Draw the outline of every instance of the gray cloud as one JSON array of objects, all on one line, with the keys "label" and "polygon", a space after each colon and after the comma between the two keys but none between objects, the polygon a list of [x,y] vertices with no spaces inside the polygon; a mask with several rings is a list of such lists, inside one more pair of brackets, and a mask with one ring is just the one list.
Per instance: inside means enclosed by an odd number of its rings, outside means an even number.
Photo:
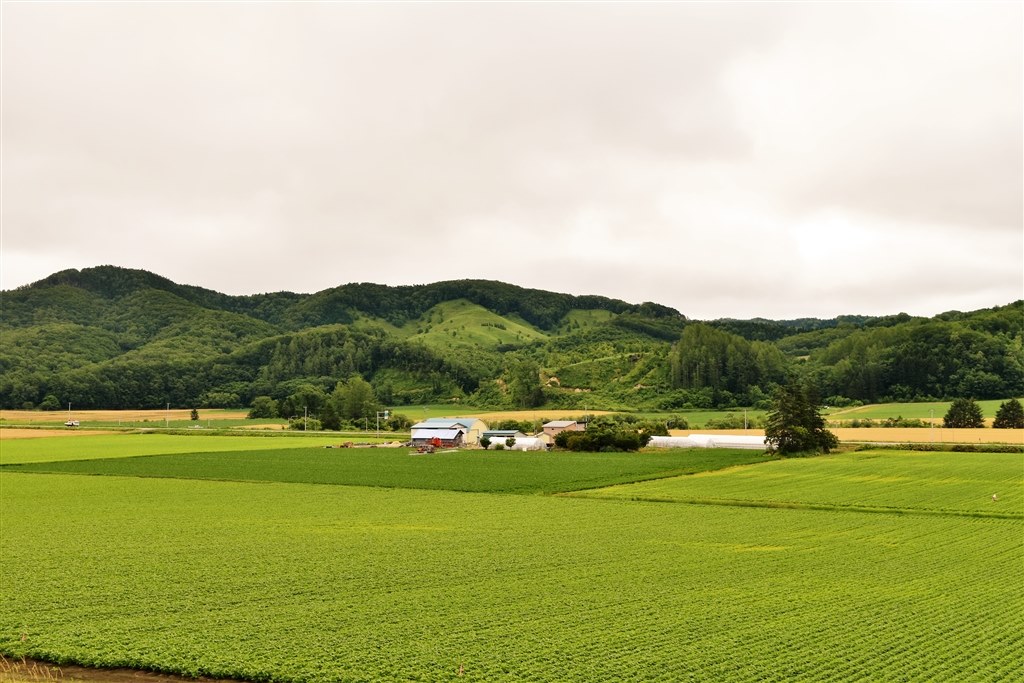
[{"label": "gray cloud", "polygon": [[665,303],[695,317],[832,315],[844,313],[930,312],[995,305],[1023,296],[1021,6],[1014,4],[568,4],[464,4],[20,3],[3,5],[3,286],[8,289],[64,268],[111,263],[153,270],[177,280],[235,293],[279,290],[312,291],[351,281],[403,283],[483,276],[529,286]]}]

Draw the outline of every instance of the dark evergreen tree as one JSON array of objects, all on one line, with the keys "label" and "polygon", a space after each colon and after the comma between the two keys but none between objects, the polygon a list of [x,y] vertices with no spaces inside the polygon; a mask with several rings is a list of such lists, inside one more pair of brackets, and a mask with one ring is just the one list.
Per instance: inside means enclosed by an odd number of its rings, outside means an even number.
[{"label": "dark evergreen tree", "polygon": [[1024,429],[1024,407],[1018,399],[1011,399],[1004,402],[1000,405],[995,417],[993,424],[993,428],[1002,429]]},{"label": "dark evergreen tree", "polygon": [[826,428],[825,421],[819,411],[817,393],[808,385],[797,382],[791,382],[780,387],[775,396],[773,408],[768,414],[765,428],[766,442],[772,450],[785,454],[809,452],[821,452],[828,453],[838,445],[838,438]]},{"label": "dark evergreen tree", "polygon": [[980,407],[974,399],[966,398],[958,398],[953,401],[949,409],[943,419],[943,426],[946,428],[979,428],[984,427],[984,420],[982,411]]}]

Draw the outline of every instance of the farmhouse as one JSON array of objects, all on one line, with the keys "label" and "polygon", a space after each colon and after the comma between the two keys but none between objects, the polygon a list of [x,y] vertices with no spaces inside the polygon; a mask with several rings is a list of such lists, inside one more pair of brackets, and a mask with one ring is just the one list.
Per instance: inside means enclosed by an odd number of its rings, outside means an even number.
[{"label": "farmhouse", "polygon": [[411,426],[414,434],[418,431],[442,430],[441,431],[459,430],[463,433],[462,442],[468,445],[477,445],[487,429],[486,423],[476,418],[446,417],[442,418],[431,418]]},{"label": "farmhouse", "polygon": [[562,420],[548,422],[543,425],[543,432],[553,438],[563,431],[585,431],[585,424],[576,421]]}]

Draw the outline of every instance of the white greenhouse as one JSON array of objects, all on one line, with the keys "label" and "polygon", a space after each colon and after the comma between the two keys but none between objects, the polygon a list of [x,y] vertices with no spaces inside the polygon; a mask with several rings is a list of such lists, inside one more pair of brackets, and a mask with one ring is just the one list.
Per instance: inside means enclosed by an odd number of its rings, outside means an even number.
[{"label": "white greenhouse", "polygon": [[766,450],[766,445],[763,436],[734,435],[724,434],[691,434],[687,436],[653,436],[647,446],[657,448],[732,448],[758,450]]}]

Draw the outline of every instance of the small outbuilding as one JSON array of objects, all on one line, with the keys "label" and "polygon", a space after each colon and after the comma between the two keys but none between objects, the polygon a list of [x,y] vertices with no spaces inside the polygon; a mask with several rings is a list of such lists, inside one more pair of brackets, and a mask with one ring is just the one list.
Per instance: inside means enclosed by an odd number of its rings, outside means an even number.
[{"label": "small outbuilding", "polygon": [[553,438],[563,431],[585,431],[585,424],[576,421],[564,420],[547,422],[543,426],[543,432]]}]

